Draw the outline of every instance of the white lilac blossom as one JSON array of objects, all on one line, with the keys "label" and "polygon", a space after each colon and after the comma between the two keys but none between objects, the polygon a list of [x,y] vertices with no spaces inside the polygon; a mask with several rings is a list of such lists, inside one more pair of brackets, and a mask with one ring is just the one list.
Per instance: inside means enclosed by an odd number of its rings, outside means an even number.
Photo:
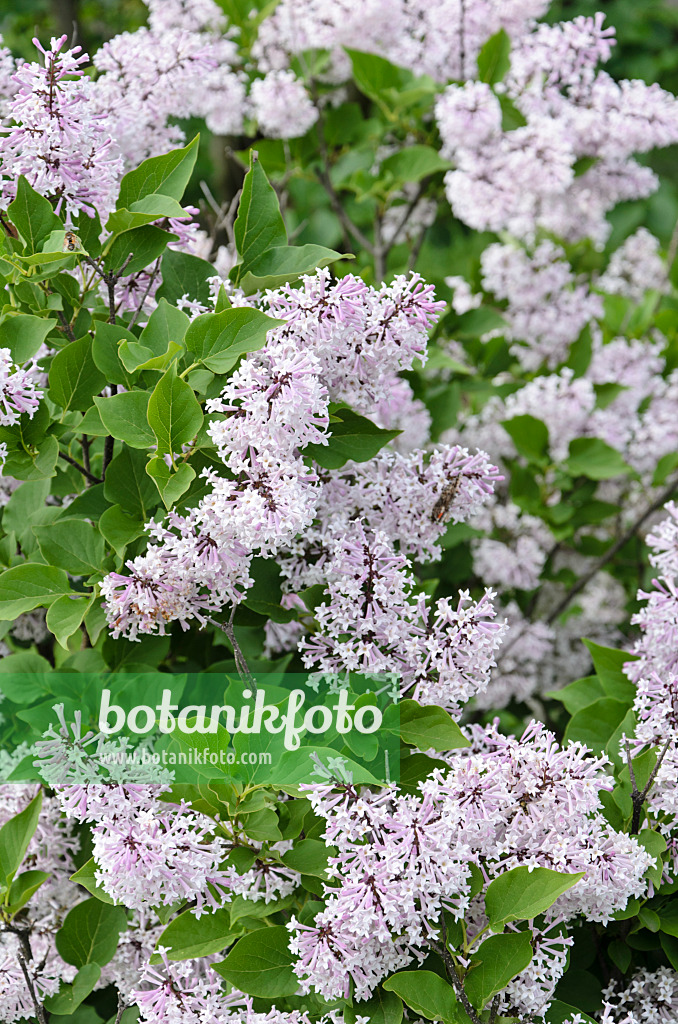
[{"label": "white lilac blossom", "polygon": [[203,116],[212,132],[228,134],[242,129],[246,86],[232,67],[238,53],[234,42],[222,34],[225,19],[217,4],[206,2],[194,11],[191,4],[163,0],[162,4],[149,1],[150,25],[131,33],[125,32],[104,43],[93,59],[99,75],[95,83],[94,97],[97,109],[103,114],[128,164],[134,167],[146,157],[165,152],[183,141],[183,131],[169,118]]},{"label": "white lilac blossom", "polygon": [[367,530],[358,520],[335,541],[323,572],[330,598],[313,611],[320,630],[299,643],[306,667],[324,672],[357,671],[372,673],[396,672],[403,677],[402,694],[425,704],[439,704],[453,710],[486,687],[506,625],[495,621],[494,594],[490,589],[476,603],[467,591],[460,593],[457,603],[444,598],[429,603],[423,594],[415,598],[408,560],[396,551],[384,532]]},{"label": "white lilac blossom", "polygon": [[82,66],[90,59],[79,46],[64,50],[67,36],[52,40],[50,49],[45,50],[36,39],[35,44],[43,55],[44,64],[26,63],[19,65],[14,76],[17,88],[8,108],[8,127],[0,130],[0,173],[4,178],[1,200],[4,207],[14,198],[18,177],[23,174],[36,190],[54,199],[57,212],[63,210],[68,218],[83,211],[91,217],[98,211],[102,219],[114,207],[118,183],[122,173],[122,163],[116,143],[111,136],[111,127],[98,112],[94,98],[94,85],[84,74]]},{"label": "white lilac blossom", "polygon": [[543,522],[535,516],[523,512],[512,501],[505,504],[494,503],[478,515],[474,522],[476,528],[488,534],[472,542],[475,573],[487,584],[510,589],[530,590],[537,587],[552,542],[550,532]]},{"label": "white lilac blossom", "polygon": [[477,56],[484,42],[503,27],[512,38],[519,38],[548,8],[548,0],[506,0],[500,5],[488,0],[478,0],[462,7],[457,0],[445,0],[434,5],[428,0],[394,0],[340,0],[339,4],[320,0],[284,0],[261,25],[253,53],[263,67],[283,68],[289,64],[291,57],[310,49],[330,50],[331,65],[324,75],[334,83],[348,77],[350,67],[342,46],[379,54],[395,64],[409,68],[417,75],[426,74],[442,82],[452,79],[462,79],[474,76]]}]

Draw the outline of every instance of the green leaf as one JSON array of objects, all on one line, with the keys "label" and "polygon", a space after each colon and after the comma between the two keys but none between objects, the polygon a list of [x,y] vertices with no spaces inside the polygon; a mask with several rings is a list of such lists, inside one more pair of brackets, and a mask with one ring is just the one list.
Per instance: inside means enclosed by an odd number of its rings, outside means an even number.
[{"label": "green leaf", "polygon": [[100,978],[102,968],[97,964],[92,963],[84,966],[80,969],[72,983],[61,983],[58,994],[44,998],[44,1005],[48,1012],[57,1016],[65,1016],[73,1014],[83,1001],[93,990]]},{"label": "green leaf", "polygon": [[26,905],[32,896],[50,876],[47,872],[36,870],[28,870],[15,877],[11,884],[7,901],[12,917]]},{"label": "green leaf", "polygon": [[97,320],[94,325],[95,335],[92,345],[92,356],[97,367],[105,376],[108,383],[123,385],[128,391],[132,388],[134,380],[133,374],[129,372],[122,362],[119,355],[119,349],[121,342],[136,343],[137,339],[134,335],[121,326],[113,325]]},{"label": "green leaf", "polygon": [[[234,933],[231,927],[229,908],[215,910],[212,914],[204,914],[198,919],[190,912],[183,913],[170,922],[159,937],[157,945],[168,948],[167,958],[172,961],[195,959],[220,952],[234,942],[239,932]],[[161,962],[161,957],[155,953],[150,962]]]},{"label": "green leaf", "polygon": [[522,931],[494,935],[485,940],[472,955],[471,969],[465,980],[465,990],[473,1006],[481,1010],[493,996],[504,989],[512,979],[526,968],[532,959],[531,932]]},{"label": "green leaf", "polygon": [[330,851],[324,842],[311,839],[303,839],[298,842],[281,858],[286,866],[303,874],[326,878],[326,870]]},{"label": "green leaf", "polygon": [[111,905],[115,905],[115,901],[96,883],[95,878],[96,865],[94,859],[90,858],[80,869],[70,876],[70,880],[82,885],[85,889],[103,903]]},{"label": "green leaf", "polygon": [[367,96],[375,101],[388,116],[392,116],[394,95],[401,91],[407,79],[413,82],[413,78],[381,56],[345,47],[352,64],[353,77],[358,88]]},{"label": "green leaf", "polygon": [[46,319],[28,314],[15,313],[5,317],[0,324],[0,347],[9,348],[14,361],[19,364],[23,364],[34,356],[52,329],[56,325],[57,321],[53,319]]},{"label": "green leaf", "polygon": [[383,430],[367,419],[346,408],[341,408],[334,413],[337,419],[330,424],[331,435],[328,446],[317,444],[307,445],[303,452],[312,458],[321,466],[328,469],[338,469],[350,460],[358,462],[368,461],[376,455],[378,451],[397,436],[401,432]]},{"label": "green leaf", "polygon": [[140,335],[139,343],[149,349],[156,356],[167,352],[172,341],[182,349],[184,337],[190,321],[188,316],[181,310],[169,304],[166,300],[161,298]]},{"label": "green leaf", "polygon": [[430,749],[445,751],[469,746],[470,744],[448,712],[441,707],[432,705],[423,706],[412,700],[404,700],[391,707],[387,713],[387,722],[391,716],[399,717],[399,733],[404,742],[415,746],[424,751]]},{"label": "green leaf", "polygon": [[99,518],[99,528],[102,535],[114,549],[118,555],[122,556],[128,544],[144,534],[144,526],[143,522],[128,515],[123,511],[120,505],[116,504],[106,509]]},{"label": "green leaf", "polygon": [[46,621],[46,626],[63,648],[68,649],[67,640],[78,630],[87,611],[90,606],[90,602],[85,595],[78,597],[65,595],[56,599],[47,610]]},{"label": "green leaf", "polygon": [[33,529],[41,552],[47,563],[66,570],[73,575],[88,576],[103,570],[105,561],[105,543],[97,529],[83,520],[75,519],[61,519],[57,522]]},{"label": "green leaf", "polygon": [[23,563],[6,570],[0,576],[0,620],[13,620],[21,614],[39,607],[47,606],[63,594],[68,594],[71,590],[67,575],[62,569],[52,566],[33,563]]},{"label": "green leaf", "polygon": [[593,480],[604,480],[625,475],[631,472],[631,468],[623,459],[617,450],[598,438],[577,438],[569,444],[569,457],[564,464],[566,469],[574,476],[583,476]]},{"label": "green leaf", "polygon": [[250,150],[250,167],[244,181],[237,217],[234,224],[234,235],[240,263],[231,274],[236,284],[239,283],[241,276],[258,257],[268,249],[287,245],[287,234],[280,210],[278,198],[254,152]]},{"label": "green leaf", "polygon": [[662,854],[666,851],[667,847],[665,838],[659,833],[649,828],[643,828],[637,836],[638,841],[649,854],[655,859],[655,863],[654,867],[649,868],[646,874],[656,888],[660,886],[663,873],[663,865]]},{"label": "green leaf", "polygon": [[532,416],[526,414],[502,421],[502,425],[513,441],[519,453],[530,459],[540,459],[547,453],[549,445],[549,434],[545,423]]},{"label": "green leaf", "polygon": [[407,147],[386,158],[381,165],[381,172],[389,172],[399,182],[417,182],[423,178],[441,171],[449,169],[452,165],[447,161],[443,159],[435,148],[430,146],[416,144]]},{"label": "green leaf", "polygon": [[146,471],[154,481],[165,507],[169,510],[189,488],[196,475],[194,469],[186,463],[180,463],[175,472],[170,466],[169,468],[162,457],[154,457],[147,464]]},{"label": "green leaf", "polygon": [[637,656],[626,651],[601,646],[585,638],[583,642],[589,651],[598,677],[608,696],[626,700],[630,705],[634,701],[636,691],[635,687],[629,680],[624,671],[623,666],[628,663],[637,660]]},{"label": "green leaf", "polygon": [[183,218],[187,216],[185,212],[177,201],[168,196],[155,193],[147,196],[137,202],[133,203],[130,209],[118,209],[109,216],[105,229],[112,234],[118,234],[163,218]]},{"label": "green leaf", "polygon": [[502,874],[491,882],[486,891],[485,900],[486,912],[492,929],[497,930],[510,921],[521,920],[530,920],[545,912],[556,900],[559,896],[570,889],[584,876],[584,872],[576,873],[564,873],[541,867],[530,870],[527,866],[520,866]]},{"label": "green leaf", "polygon": [[220,313],[207,313],[197,317],[190,324],[186,332],[185,340],[186,348],[200,361],[216,373],[224,373],[231,369],[242,354],[260,349],[266,342],[268,331],[283,324],[284,321],[269,317],[258,310],[239,307],[224,310]]},{"label": "green leaf", "polygon": [[145,391],[128,391],[105,398],[95,397],[94,402],[104,426],[110,435],[123,441],[134,448],[147,449],[156,444],[156,438],[148,423],[147,414],[149,402],[149,394]]},{"label": "green leaf", "polygon": [[201,408],[190,386],[176,374],[176,366],[173,364],[158,382],[151,395],[148,407],[148,422],[156,437],[159,454],[167,454],[180,453],[182,445],[192,440],[202,425],[203,415]]},{"label": "green leaf", "polygon": [[382,986],[385,991],[395,993],[417,1014],[431,1020],[440,1020],[448,1024],[459,1024],[462,1020],[454,992],[450,984],[438,975],[426,970],[398,972],[387,979]]},{"label": "green leaf", "polygon": [[207,307],[210,305],[210,290],[209,279],[214,277],[215,269],[213,265],[195,256],[173,250],[167,250],[161,260],[161,275],[162,283],[155,294],[157,299],[165,298],[170,304],[174,304],[185,295]]},{"label": "green leaf", "polygon": [[139,451],[125,447],[109,464],[104,485],[104,496],[113,504],[118,504],[123,510],[137,519],[145,521],[150,518],[151,513],[158,503],[157,489],[146,472],[146,457]]},{"label": "green leaf", "polygon": [[550,1005],[545,1018],[548,1024],[564,1024],[569,1021],[578,1014],[581,1020],[581,1024],[597,1024],[593,1019],[574,1006],[567,1004],[559,1000],[554,1000]]},{"label": "green leaf", "polygon": [[96,898],[88,898],[71,909],[65,917],[63,925],[56,934],[56,946],[59,953],[66,962],[80,968],[87,964],[95,963],[102,967],[112,959],[117,948],[120,933],[127,928],[127,916],[124,908],[104,903]]},{"label": "green leaf", "polygon": [[607,695],[598,677],[594,675],[577,680],[560,690],[548,691],[545,696],[563,703],[569,715],[573,715],[580,710],[593,704],[599,699]]},{"label": "green leaf", "polygon": [[147,225],[133,229],[115,237],[105,257],[105,266],[107,271],[118,273],[125,267],[123,276],[128,276],[139,272],[147,267],[157,259],[163,255],[169,242],[178,240],[178,236],[152,225]]},{"label": "green leaf", "polygon": [[166,370],[182,350],[182,346],[176,342],[170,341],[166,350],[159,355],[154,355],[150,348],[137,342],[131,342],[123,341],[120,346],[118,352],[121,361],[128,372],[135,373],[144,369]]},{"label": "green leaf", "polygon": [[20,233],[26,244],[26,248],[31,252],[37,252],[39,246],[53,230],[63,230],[63,225],[54,212],[49,201],[31,187],[25,177],[21,175],[18,179],[16,197],[8,208],[8,214],[11,221]]},{"label": "green leaf", "polygon": [[343,1016],[346,1024],[356,1024],[357,1016],[368,1017],[371,1024],[401,1024],[403,1017],[403,1005],[401,999],[393,992],[388,992],[379,987],[369,1000],[358,1002],[354,1008],[346,1004],[343,1009]]},{"label": "green leaf", "polygon": [[174,150],[169,153],[147,159],[137,168],[126,174],[122,180],[116,209],[129,209],[145,197],[159,194],[173,198],[177,202],[181,200],[194,168],[198,152],[199,136],[196,136],[186,147]]},{"label": "green leaf", "polygon": [[238,989],[250,995],[273,999],[290,996],[297,992],[299,982],[291,966],[296,960],[288,948],[289,933],[284,924],[255,931],[241,938],[225,959],[213,965],[216,971]]},{"label": "green leaf", "polygon": [[23,859],[37,826],[42,803],[42,790],[40,790],[23,811],[9,819],[0,829],[0,889],[10,885]]},{"label": "green leaf", "polygon": [[266,288],[275,288],[289,281],[293,281],[302,275],[326,266],[340,259],[353,259],[352,254],[346,255],[316,244],[306,244],[298,246],[281,246],[268,249],[256,259],[249,263],[239,279],[239,284],[247,294]]},{"label": "green leaf", "polygon": [[54,356],[49,373],[49,398],[65,411],[72,409],[87,410],[91,405],[93,396],[103,389],[107,381],[103,374],[94,361],[92,353],[92,340],[89,335],[69,344]]},{"label": "green leaf", "polygon": [[601,754],[606,748],[611,738],[627,714],[629,707],[627,703],[610,698],[604,697],[587,706],[573,715],[566,728],[564,742],[577,741],[583,743],[596,753]]},{"label": "green leaf", "polygon": [[480,81],[493,85],[501,81],[510,68],[510,59],[511,41],[506,31],[502,28],[489,39],[482,47],[477,57],[478,75]]}]

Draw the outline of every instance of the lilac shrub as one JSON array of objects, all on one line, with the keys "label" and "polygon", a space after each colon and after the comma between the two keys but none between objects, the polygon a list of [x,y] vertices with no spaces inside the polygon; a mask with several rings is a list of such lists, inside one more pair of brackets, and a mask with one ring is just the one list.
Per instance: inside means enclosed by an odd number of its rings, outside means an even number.
[{"label": "lilac shrub", "polygon": [[[92,56],[56,37],[29,62],[0,49],[0,462],[0,694],[0,866],[0,1017],[9,1022],[112,1024],[397,1024],[425,1019],[457,1024],[637,1024],[673,1020],[676,1006],[676,741],[678,582],[675,239],[660,239],[613,208],[649,198],[660,182],[645,155],[678,142],[678,101],[657,85],[614,79],[602,69],[616,41],[602,14],[546,25],[549,2],[284,0],[276,6],[147,0],[148,25],[112,37]],[[222,701],[218,678],[251,693],[265,674],[286,684],[305,669],[324,707],[358,678],[378,679],[401,715],[383,719],[400,748],[400,781],[358,781],[349,740],[315,763],[315,781],[275,783],[235,771],[194,782],[153,761],[164,740],[105,735],[83,680],[95,678],[127,697],[198,674]],[[238,189],[223,197],[196,180],[198,119],[237,172]]]}]

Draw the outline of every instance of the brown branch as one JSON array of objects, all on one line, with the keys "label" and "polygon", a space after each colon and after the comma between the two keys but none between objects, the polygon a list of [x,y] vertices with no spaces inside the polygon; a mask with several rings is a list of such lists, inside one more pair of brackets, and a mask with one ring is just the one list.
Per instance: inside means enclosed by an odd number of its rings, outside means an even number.
[{"label": "brown branch", "polygon": [[445,965],[446,972],[454,988],[458,999],[473,1024],[483,1024],[473,1008],[465,992],[463,984],[457,973],[454,962],[448,950],[429,939],[429,945],[442,959]]},{"label": "brown branch", "polygon": [[257,688],[256,681],[250,671],[243,653],[235,636],[233,624],[235,613],[237,607],[234,603],[228,622],[224,623],[219,622],[211,617],[207,621],[221,630],[225,633],[233,649],[236,666],[242,682],[251,689],[252,693],[256,696],[257,692]]},{"label": "brown branch", "polygon": [[547,624],[552,624],[567,607],[575,596],[581,592],[588,583],[636,533],[646,520],[669,500],[678,487],[678,478],[675,478],[660,494],[594,564],[588,572],[581,576],[565,595],[546,619]]},{"label": "brown branch", "polygon": [[630,746],[628,737],[625,742],[625,749],[632,789],[631,800],[632,798],[633,811],[630,834],[635,835],[639,832],[642,810],[645,801],[654,782],[671,743],[673,738],[670,734],[659,754],[655,765],[643,790],[639,790],[632,762]]},{"label": "brown branch", "polygon": [[79,463],[66,453],[60,451],[59,456],[75,468],[91,482],[97,484],[103,482],[103,479],[96,476],[89,471],[89,469]]},{"label": "brown branch", "polygon": [[28,930],[6,923],[5,928],[17,937],[21,947],[17,952],[17,957],[33,1003],[36,1018],[40,1024],[47,1024],[47,1020],[44,1007],[38,999],[33,979],[28,969],[28,963],[33,960],[33,956],[30,943]]},{"label": "brown branch", "polygon": [[66,335],[70,342],[74,342],[76,339],[71,325],[64,314],[60,309],[55,311],[60,323],[62,332]]}]

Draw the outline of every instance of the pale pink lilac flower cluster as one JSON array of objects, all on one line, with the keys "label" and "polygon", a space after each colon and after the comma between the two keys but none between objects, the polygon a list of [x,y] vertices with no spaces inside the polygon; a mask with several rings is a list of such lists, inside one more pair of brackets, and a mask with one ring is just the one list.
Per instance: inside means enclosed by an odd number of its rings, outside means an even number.
[{"label": "pale pink lilac flower cluster", "polygon": [[4,208],[15,197],[18,177],[24,174],[32,187],[55,200],[57,213],[63,210],[69,219],[82,211],[91,217],[98,211],[102,218],[114,207],[123,166],[116,141],[112,138],[111,127],[98,110],[94,97],[95,86],[84,74],[82,66],[90,59],[79,46],[64,50],[67,36],[52,40],[50,49],[45,50],[36,39],[35,44],[44,56],[44,64],[26,63],[19,65],[14,76],[16,91],[8,107],[8,127],[0,130],[0,175],[3,179],[1,201]]},{"label": "pale pink lilac flower cluster", "polygon": [[10,350],[6,348],[0,348],[0,424],[4,426],[10,426],[19,422],[20,416],[25,413],[32,419],[43,396],[43,392],[38,389],[34,364],[28,364],[22,368],[15,365]]},{"label": "pale pink lilac flower cluster", "polygon": [[635,974],[628,983],[620,982],[610,985],[603,994],[606,1001],[606,1017],[602,1024],[632,1024],[672,1024],[678,1013],[678,974],[667,967],[660,967],[654,971],[644,969]]},{"label": "pale pink lilac flower cluster", "polygon": [[421,785],[419,796],[404,796],[385,789],[379,796],[357,793],[351,784],[309,787],[309,796],[316,812],[326,819],[325,841],[339,850],[330,861],[330,883],[324,883],[326,906],[311,925],[291,920],[291,949],[299,956],[295,969],[305,992],[312,988],[331,1000],[347,994],[351,982],[357,999],[367,998],[382,978],[422,956],[444,909],[474,922],[469,938],[486,924],[479,896],[469,904],[469,865],[480,867],[485,884],[502,872],[521,865],[585,874],[547,913],[545,924],[537,938],[536,964],[515,979],[501,1004],[505,1009],[544,1013],[565,963],[564,948],[570,943],[557,931],[562,922],[580,913],[603,923],[632,896],[644,892],[643,874],[653,861],[636,839],[614,831],[602,816],[599,790],[613,788],[605,771],[606,759],[594,757],[581,743],[560,748],[551,732],[533,721],[520,739],[503,737],[495,726],[471,729],[472,747],[445,755],[450,770],[437,770]]},{"label": "pale pink lilac flower cluster", "polygon": [[536,370],[544,363],[551,370],[566,358],[570,347],[587,324],[603,314],[602,298],[590,292],[586,282],[577,282],[567,261],[563,249],[551,241],[541,241],[531,253],[516,245],[494,243],[484,250],[481,261],[483,287],[499,299],[508,301],[505,317],[508,326],[506,333],[512,351],[527,370]]},{"label": "pale pink lilac flower cluster", "polygon": [[[71,823],[64,818],[57,797],[44,795],[36,831],[27,848],[20,871],[33,870],[46,872],[49,876],[32,897],[28,913],[31,926],[30,946],[32,958],[26,965],[39,997],[56,994],[61,982],[71,982],[77,970],[62,960],[55,949],[54,938],[67,912],[82,898],[77,888],[68,881],[75,869],[74,858],[79,849],[80,841]],[[32,1017],[34,1008],[18,956],[19,939],[4,928],[0,936],[0,1017],[9,1022]],[[0,826],[25,809],[38,792],[40,787],[30,784],[7,783],[0,786],[1,801]]]},{"label": "pale pink lilac flower cluster", "polygon": [[[437,117],[443,142],[443,152],[456,166],[446,177],[447,196],[457,217],[478,230],[508,231],[517,237],[531,242],[540,228],[570,241],[589,237],[602,246],[610,230],[604,215],[619,201],[649,196],[658,187],[654,172],[632,160],[632,154],[671,144],[678,138],[678,102],[658,86],[632,80],[618,83],[596,67],[610,56],[613,30],[604,28],[602,13],[551,26],[541,25],[516,39],[511,53],[511,68],[505,83],[506,93],[527,123],[507,131],[502,128],[501,109],[496,95],[481,83],[450,85],[437,102]],[[577,174],[580,159],[592,162]]]},{"label": "pale pink lilac flower cluster", "polygon": [[[230,475],[204,474],[213,488],[197,507],[182,516],[172,512],[165,523],[149,523],[152,543],[147,552],[128,564],[129,574],[110,573],[101,586],[113,635],[136,637],[143,632],[165,632],[166,624],[177,619],[185,628],[193,617],[202,623],[227,603],[237,603],[251,583],[248,568],[253,552],[268,556],[288,550],[293,559],[287,571],[293,590],[309,583],[305,562],[315,541],[311,525],[316,516],[321,521],[315,532],[321,549],[327,539],[339,543],[350,519],[361,514],[372,529],[383,530],[406,551],[431,558],[440,556],[436,543],[450,518],[457,522],[476,511],[491,492],[497,473],[481,452],[471,456],[465,448],[439,448],[425,460],[422,452],[383,454],[366,466],[319,474],[302,461],[300,454],[309,444],[326,444],[331,432],[328,401],[349,401],[354,409],[367,412],[380,400],[384,417],[392,394],[400,404],[397,373],[425,356],[427,332],[442,308],[417,275],[396,278],[392,284],[374,290],[350,275],[332,284],[327,271],[319,271],[296,288],[285,287],[267,294],[257,305],[286,322],[270,331],[266,348],[245,358],[209,409],[215,416],[208,430]],[[320,572],[323,563],[314,560],[310,572]],[[294,539],[306,530],[303,543]],[[441,611],[444,621],[453,613]]]},{"label": "pale pink lilac flower cluster", "polygon": [[501,5],[488,0],[474,0],[473,4],[460,5],[458,0],[447,0],[434,4],[427,0],[395,0],[338,0],[283,0],[261,25],[253,54],[263,67],[280,68],[287,67],[292,56],[314,49],[331,51],[331,67],[324,73],[330,81],[340,82],[348,76],[350,69],[343,47],[375,53],[420,75],[429,75],[439,81],[472,77],[475,73],[476,58],[484,42],[503,27],[513,39],[521,37],[548,8],[548,0],[506,0]]},{"label": "pale pink lilac flower cluster", "polygon": [[245,102],[245,86],[240,75],[232,69],[238,55],[235,43],[224,34],[225,18],[217,4],[207,0],[197,5],[180,0],[148,0],[150,26],[121,34],[106,42],[95,55],[94,63],[99,75],[95,84],[95,101],[129,165],[135,166],[146,157],[156,155],[181,144],[185,136],[173,118],[195,116],[204,117],[210,130],[222,135],[242,131]]},{"label": "pale pink lilac flower cluster", "polygon": [[642,227],[627,237],[620,247],[613,252],[607,267],[598,280],[597,286],[607,293],[622,295],[636,302],[641,302],[648,290],[665,291],[668,286],[666,266],[659,252],[659,241],[646,229]]},{"label": "pale pink lilac flower cluster", "polygon": [[505,630],[504,624],[494,621],[493,593],[491,589],[476,603],[467,591],[460,594],[457,604],[443,597],[433,604],[422,594],[415,598],[408,560],[397,552],[385,532],[367,530],[360,519],[349,526],[333,544],[322,572],[329,595],[313,612],[321,630],[299,643],[306,667],[329,673],[355,671],[374,673],[397,672],[402,678],[402,693],[426,704],[440,704],[455,710],[486,684]]}]

